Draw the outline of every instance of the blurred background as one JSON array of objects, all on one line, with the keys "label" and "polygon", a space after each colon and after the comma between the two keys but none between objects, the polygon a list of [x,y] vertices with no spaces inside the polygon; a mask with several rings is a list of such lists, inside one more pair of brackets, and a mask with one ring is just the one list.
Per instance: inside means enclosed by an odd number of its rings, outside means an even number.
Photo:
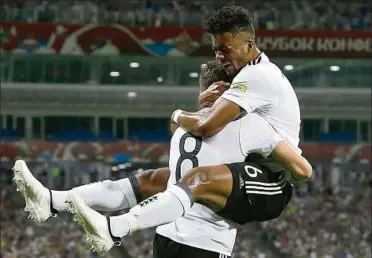
[{"label": "blurred background", "polygon": [[[171,113],[177,108],[195,111],[200,65],[213,57],[210,37],[203,28],[206,17],[223,5],[237,3],[250,9],[257,29],[257,44],[283,71],[292,83],[299,97],[302,111],[301,147],[306,158],[313,164],[314,174],[310,181],[297,187],[289,206],[279,219],[263,223],[252,223],[240,229],[233,256],[237,258],[305,257],[314,258],[371,258],[371,145],[372,3],[368,1],[312,1],[300,0],[222,1],[120,0],[94,1],[47,1],[5,0],[0,4],[1,80],[1,147],[0,151],[1,201],[1,257],[12,258],[65,258],[95,257],[84,244],[85,236],[67,215],[40,225],[30,222],[23,211],[24,202],[12,187],[10,169],[16,159],[25,159],[36,176],[47,186],[54,189],[64,189],[99,180],[120,178],[147,168],[156,168],[167,164],[169,139],[168,126]],[[109,253],[107,257],[141,258],[150,257],[154,229],[137,233],[123,240],[123,245]]]}]

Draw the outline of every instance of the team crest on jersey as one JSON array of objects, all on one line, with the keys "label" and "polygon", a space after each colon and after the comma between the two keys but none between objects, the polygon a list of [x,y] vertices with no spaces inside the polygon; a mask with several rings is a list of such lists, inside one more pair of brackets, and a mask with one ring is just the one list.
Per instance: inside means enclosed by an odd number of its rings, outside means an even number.
[{"label": "team crest on jersey", "polygon": [[246,92],[247,90],[247,86],[244,85],[239,83],[233,83],[231,87],[232,89],[236,89],[242,91],[242,92]]}]

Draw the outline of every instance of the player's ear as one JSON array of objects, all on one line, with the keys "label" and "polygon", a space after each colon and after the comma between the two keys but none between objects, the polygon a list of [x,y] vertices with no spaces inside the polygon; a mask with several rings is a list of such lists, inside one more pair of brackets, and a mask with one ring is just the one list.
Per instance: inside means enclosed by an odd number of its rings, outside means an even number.
[{"label": "player's ear", "polygon": [[247,42],[247,53],[249,53],[253,51],[254,49],[254,43],[252,39],[249,39]]}]

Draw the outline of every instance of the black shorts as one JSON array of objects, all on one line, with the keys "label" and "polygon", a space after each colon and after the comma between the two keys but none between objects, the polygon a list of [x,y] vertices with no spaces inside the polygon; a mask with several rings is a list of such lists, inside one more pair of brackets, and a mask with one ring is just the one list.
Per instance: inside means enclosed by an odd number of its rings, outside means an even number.
[{"label": "black shorts", "polygon": [[214,252],[182,244],[174,241],[161,235],[156,234],[153,244],[153,257],[156,258],[228,258],[231,256],[224,255]]},{"label": "black shorts", "polygon": [[259,161],[249,161],[238,163],[226,164],[232,174],[233,182],[232,192],[228,199],[225,207],[217,213],[223,217],[231,220],[239,224],[243,224],[256,221],[266,221],[274,219],[280,216],[290,200],[292,196],[292,190],[293,186],[285,180],[285,171],[280,164],[275,161],[271,158]]}]

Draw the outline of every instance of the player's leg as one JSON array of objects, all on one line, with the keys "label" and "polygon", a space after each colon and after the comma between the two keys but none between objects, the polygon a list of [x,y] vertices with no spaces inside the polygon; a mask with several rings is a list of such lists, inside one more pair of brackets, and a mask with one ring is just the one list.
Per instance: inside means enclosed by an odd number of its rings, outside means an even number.
[{"label": "player's leg", "polygon": [[[291,196],[291,191],[292,187],[286,178],[289,173],[285,171],[281,164],[271,158],[264,159],[261,155],[261,159],[238,163],[194,168],[183,176],[178,184],[170,186],[167,190],[143,201],[131,209],[129,213],[123,215],[110,217],[110,222],[113,236],[121,237],[132,231],[156,226],[168,223],[173,221],[187,213],[195,202],[205,205],[220,214],[240,224],[255,220],[267,220],[278,216],[287,204]],[[269,211],[263,216],[259,217],[251,208],[263,204],[267,205],[267,198],[274,200],[270,205],[258,210],[260,211],[264,210]],[[125,217],[128,223],[123,223]]]},{"label": "player's leg", "polygon": [[[132,207],[144,198],[148,197],[166,189],[166,184],[169,177],[169,168],[163,168],[155,170],[147,170],[135,176],[132,175],[127,178],[114,181],[108,180],[80,186],[73,189],[84,199],[87,205],[97,210],[104,211],[114,211]],[[68,207],[66,202],[69,191],[57,191],[51,190],[43,186],[32,174],[24,161],[20,160],[15,162],[14,170],[14,180],[17,186],[17,190],[23,194],[26,204],[25,211],[30,213],[30,217],[37,222],[42,222],[46,220],[51,216],[55,216],[57,212],[66,211]]]},{"label": "player's leg", "polygon": [[195,168],[190,171],[175,185],[170,186],[163,192],[155,195],[143,201],[131,209],[129,213],[118,216],[106,217],[95,211],[85,204],[83,199],[75,191],[71,191],[68,198],[69,204],[69,210],[85,230],[89,239],[88,242],[97,253],[103,254],[110,250],[116,243],[120,243],[120,238],[134,231],[164,224],[171,222],[182,216],[188,212],[195,201],[205,204],[216,210],[221,209],[225,206],[232,189],[233,183],[232,173],[226,165],[220,165],[216,166],[202,167]]},{"label": "player's leg", "polygon": [[[126,235],[131,231],[157,226],[171,222],[187,213],[195,202],[203,204],[211,208],[216,211],[221,210],[226,204],[226,202],[231,193],[233,181],[231,172],[226,165],[218,165],[216,166],[199,167],[191,170],[183,177],[181,178],[180,182],[167,188],[164,192],[157,194],[143,201],[131,209],[129,213],[123,215],[110,217],[111,229],[114,236],[122,237]],[[123,223],[126,219],[128,219],[128,223]]]},{"label": "player's leg", "polygon": [[[170,171],[169,168],[160,168],[156,169],[152,169],[146,170],[135,175],[135,178],[137,182],[139,191],[139,197],[137,198],[138,202],[148,198],[158,193],[165,191],[167,187],[167,183],[170,175]],[[136,182],[132,182],[131,185],[135,192],[137,187]]]},{"label": "player's leg", "polygon": [[[230,167],[223,165],[217,165],[217,166],[199,167],[193,169],[184,174],[179,183],[170,187],[165,191],[133,207],[129,213],[121,216],[113,217],[111,222],[114,224],[114,235],[122,237],[130,231],[144,228],[151,227],[171,222],[188,212],[194,202],[202,203],[216,211],[220,210],[225,207],[228,198],[232,193],[234,178]],[[241,131],[246,133],[241,136],[241,146],[243,153],[248,153],[254,150],[266,156],[270,154],[275,148],[278,142],[282,141],[282,139],[266,120],[256,114],[252,113],[247,115],[241,119]],[[133,221],[128,229],[129,223],[119,223],[122,218]],[[244,165],[242,168],[245,174],[244,169]]]},{"label": "player's leg", "polygon": [[233,180],[233,189],[228,199],[224,208],[217,212],[218,215],[233,221],[239,224],[243,224],[255,221],[267,221],[278,217],[287,205],[292,196],[292,186],[288,179],[290,177],[289,172],[285,170],[281,164],[272,158],[260,159],[251,158],[247,162],[227,164],[232,174]]},{"label": "player's leg", "polygon": [[155,195],[143,201],[134,207],[126,214],[118,216],[106,217],[93,210],[85,204],[83,199],[73,190],[69,196],[69,208],[71,212],[84,229],[88,237],[88,242],[94,250],[100,254],[108,252],[116,243],[120,243],[120,238],[134,231],[173,222],[188,212],[195,201],[203,204],[213,209],[222,216],[242,224],[251,221],[272,219],[279,216],[291,197],[292,186],[285,179],[281,165],[275,161],[274,165],[266,162],[263,167],[256,163],[242,163],[194,168],[183,177],[180,182],[167,188],[164,192]]},{"label": "player's leg", "polygon": [[[178,184],[170,186],[167,190],[145,200],[131,209],[129,213],[123,215],[110,217],[109,222],[112,235],[121,237],[133,231],[165,224],[173,221],[187,213],[195,202],[205,205],[224,217],[232,220],[240,224],[244,224],[250,221],[267,220],[278,217],[287,204],[291,196],[292,190],[292,186],[287,179],[289,172],[285,171],[282,165],[278,162],[271,158],[264,159],[260,154],[256,159],[252,159],[246,162],[235,163],[224,165],[211,166],[194,168],[183,176]],[[123,223],[126,219],[127,223]]]},{"label": "player's leg", "polygon": [[[135,175],[131,174],[126,178],[114,181],[110,180],[105,180],[101,182],[97,182],[90,184],[80,186],[72,189],[75,191],[83,198],[87,205],[99,211],[115,211],[135,206],[140,201],[165,190],[170,172],[168,168],[160,168],[155,170],[154,169],[146,170]],[[51,191],[53,198],[53,207],[56,206],[58,211],[67,211],[67,203],[66,203],[68,191]]]},{"label": "player's leg", "polygon": [[[70,199],[72,212],[81,223],[86,232],[91,239],[92,247],[99,252],[104,253],[112,247],[115,241],[133,231],[165,224],[174,221],[188,212],[195,201],[206,205],[217,211],[225,207],[229,198],[233,192],[234,181],[238,189],[244,188],[244,181],[242,176],[238,176],[225,165],[217,165],[219,166],[202,167],[194,168],[183,176],[178,184],[168,187],[166,191],[162,192],[143,201],[131,209],[129,213],[123,215],[111,217],[107,219],[100,214],[89,208],[77,194],[72,194]],[[249,144],[244,145],[244,150],[252,150],[261,151],[265,153],[270,153],[280,139],[275,137],[276,132],[272,128],[265,120],[258,116],[251,116],[247,115],[249,121],[244,124],[244,131],[251,132],[243,140]],[[240,174],[247,173],[243,164]],[[254,127],[260,123],[260,131]],[[238,197],[242,197],[241,193]]]}]

